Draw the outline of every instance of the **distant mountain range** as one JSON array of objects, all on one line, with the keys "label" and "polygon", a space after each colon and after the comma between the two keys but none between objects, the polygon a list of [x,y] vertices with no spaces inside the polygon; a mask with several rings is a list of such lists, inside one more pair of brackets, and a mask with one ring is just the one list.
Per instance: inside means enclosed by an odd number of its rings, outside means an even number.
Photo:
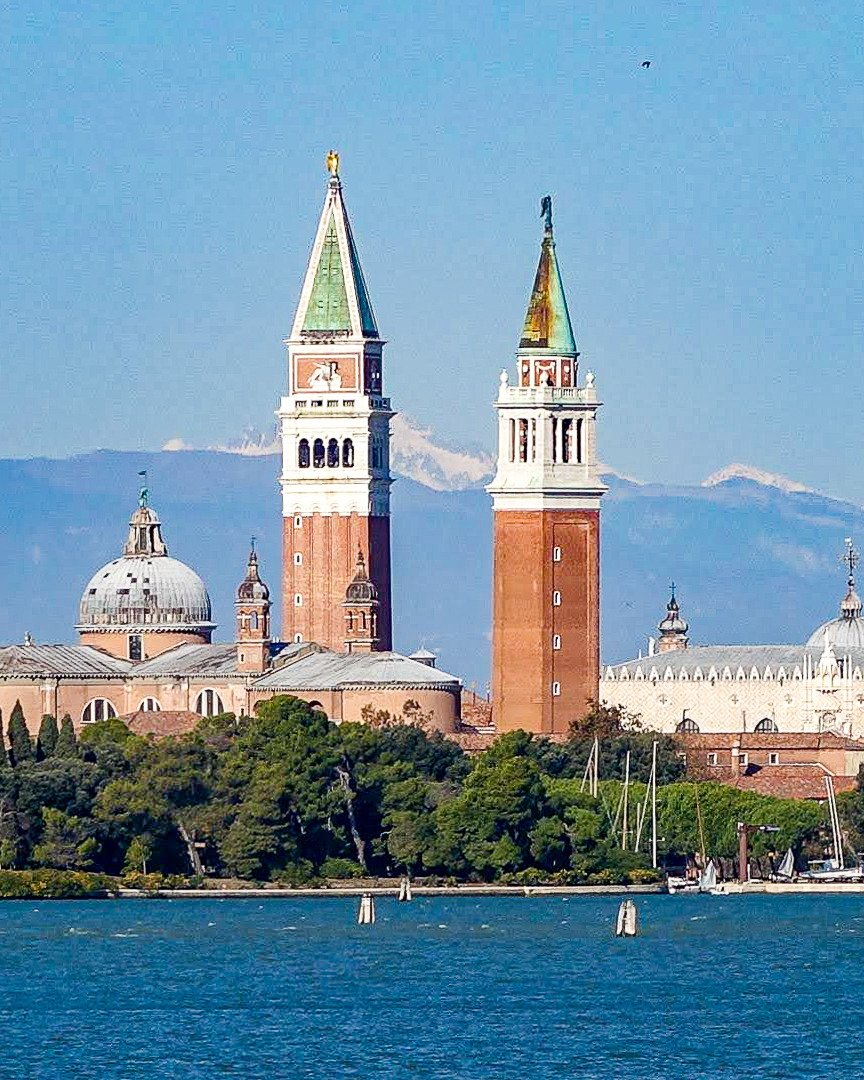
[{"label": "distant mountain range", "polygon": [[[697,487],[640,484],[608,471],[602,530],[602,650],[606,663],[637,655],[663,614],[670,580],[675,579],[683,614],[691,623],[691,643],[803,642],[818,623],[835,615],[846,584],[838,558],[845,536],[864,536],[864,510],[826,497],[790,481],[736,464]],[[280,515],[277,481],[279,463],[269,440],[250,434],[240,448],[179,451],[179,440],[161,451],[140,453],[101,451],[69,459],[0,460],[0,642],[20,641],[27,630],[39,641],[71,641],[80,592],[94,570],[119,554],[135,499],[138,470],[148,469],[153,501],[162,518],[170,551],[202,574],[212,596],[220,640],[233,635],[233,594],[244,568],[250,534],[257,536],[264,575],[278,596]],[[440,665],[483,689],[488,679],[491,581],[491,509],[482,485],[493,467],[488,453],[439,446],[428,431],[404,422],[395,430],[394,467],[401,475],[393,489],[395,648],[410,652],[422,643],[440,654]]]}]

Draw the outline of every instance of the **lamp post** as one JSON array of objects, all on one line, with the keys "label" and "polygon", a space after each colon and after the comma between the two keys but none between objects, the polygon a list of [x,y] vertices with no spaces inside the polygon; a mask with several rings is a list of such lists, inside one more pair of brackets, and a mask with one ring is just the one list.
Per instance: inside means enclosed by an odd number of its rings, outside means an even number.
[{"label": "lamp post", "polygon": [[744,884],[748,881],[749,859],[749,836],[754,833],[775,833],[781,831],[777,825],[757,825],[738,821],[737,826],[739,868],[738,879],[740,884]]}]

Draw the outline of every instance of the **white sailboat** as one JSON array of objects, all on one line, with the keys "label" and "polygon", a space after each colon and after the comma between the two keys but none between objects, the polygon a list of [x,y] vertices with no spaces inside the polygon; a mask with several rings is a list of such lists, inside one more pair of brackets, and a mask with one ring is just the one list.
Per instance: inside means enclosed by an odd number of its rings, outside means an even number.
[{"label": "white sailboat", "polygon": [[843,841],[833,784],[833,778],[829,775],[825,775],[825,782],[834,854],[833,858],[809,862],[809,870],[799,875],[800,880],[839,882],[864,882],[864,867],[860,862],[854,867],[845,867]]},{"label": "white sailboat", "polygon": [[775,874],[775,878],[779,880],[791,880],[794,874],[794,854],[790,847],[785,854]]}]

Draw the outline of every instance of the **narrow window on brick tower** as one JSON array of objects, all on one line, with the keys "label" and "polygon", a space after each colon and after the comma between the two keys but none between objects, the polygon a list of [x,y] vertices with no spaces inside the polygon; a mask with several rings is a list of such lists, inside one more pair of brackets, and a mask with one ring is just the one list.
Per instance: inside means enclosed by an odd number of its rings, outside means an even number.
[{"label": "narrow window on brick tower", "polygon": [[564,419],[561,424],[562,430],[562,463],[569,463],[572,459],[572,429],[573,423],[571,419]]},{"label": "narrow window on brick tower", "polygon": [[557,590],[553,592],[552,600],[553,606],[561,606],[561,592]]},{"label": "narrow window on brick tower", "polygon": [[298,445],[298,466],[302,469],[309,468],[310,464],[310,447],[308,439],[302,438]]},{"label": "narrow window on brick tower", "polygon": [[327,452],[327,463],[328,467],[333,468],[338,467],[340,460],[339,443],[335,438],[331,438],[328,443]]},{"label": "narrow window on brick tower", "polygon": [[560,683],[556,681],[552,683],[551,691],[553,696],[560,696],[561,690]]},{"label": "narrow window on brick tower", "polygon": [[560,650],[561,646],[561,638],[559,634],[554,634],[552,641],[552,646],[553,650]]},{"label": "narrow window on brick tower", "polygon": [[315,468],[320,468],[324,467],[325,461],[325,454],[324,443],[322,439],[317,439],[314,441],[313,454],[313,464]]},{"label": "narrow window on brick tower", "polygon": [[343,441],[342,450],[342,466],[348,468],[353,467],[354,463],[354,453],[353,442],[350,438]]}]

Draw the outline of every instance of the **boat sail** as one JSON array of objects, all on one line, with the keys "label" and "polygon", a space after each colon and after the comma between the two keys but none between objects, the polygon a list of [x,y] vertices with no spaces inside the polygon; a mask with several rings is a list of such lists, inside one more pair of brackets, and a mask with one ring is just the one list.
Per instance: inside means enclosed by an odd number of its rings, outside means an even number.
[{"label": "boat sail", "polygon": [[793,851],[789,847],[776,871],[775,877],[779,879],[791,879],[794,873],[795,863]]},{"label": "boat sail", "polygon": [[718,881],[715,863],[712,858],[706,865],[699,879],[699,892],[711,892],[717,888]]}]

